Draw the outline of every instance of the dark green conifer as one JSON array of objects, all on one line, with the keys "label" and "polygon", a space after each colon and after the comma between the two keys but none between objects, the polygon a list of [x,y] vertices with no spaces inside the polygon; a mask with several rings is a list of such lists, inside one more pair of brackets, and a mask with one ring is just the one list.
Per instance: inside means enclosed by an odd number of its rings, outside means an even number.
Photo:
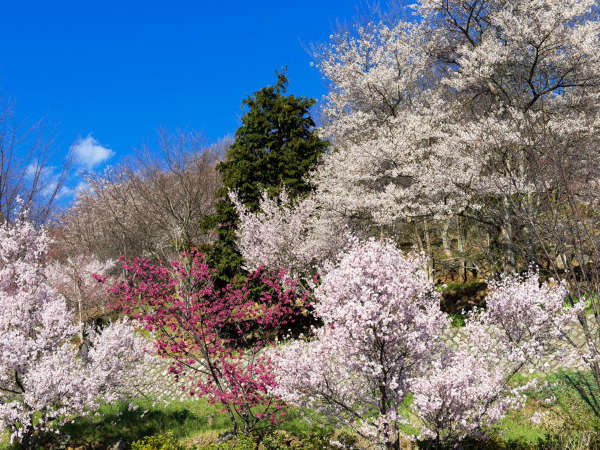
[{"label": "dark green conifer", "polygon": [[235,246],[235,234],[238,218],[234,207],[227,195],[228,191],[236,191],[241,202],[252,211],[258,210],[261,193],[266,189],[271,196],[276,196],[284,185],[291,198],[307,194],[312,188],[303,178],[315,165],[328,144],[316,135],[314,121],[309,113],[316,100],[285,94],[288,83],[285,73],[280,73],[276,85],[263,88],[244,100],[242,104],[246,111],[242,119],[242,126],[237,130],[233,144],[228,149],[225,160],[217,166],[222,178],[223,186],[218,194],[220,198],[216,207],[216,212],[210,219],[210,225],[217,231],[217,239],[207,253],[209,264],[217,269],[219,281],[228,282],[241,273],[242,259]]}]

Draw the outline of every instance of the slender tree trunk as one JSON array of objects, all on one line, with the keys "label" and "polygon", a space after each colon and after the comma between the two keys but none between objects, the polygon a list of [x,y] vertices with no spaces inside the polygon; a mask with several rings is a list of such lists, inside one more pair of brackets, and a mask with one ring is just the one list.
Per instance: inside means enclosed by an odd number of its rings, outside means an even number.
[{"label": "slender tree trunk", "polygon": [[452,261],[453,260],[453,256],[451,248],[451,241],[449,235],[449,230],[452,219],[448,219],[443,222],[441,233],[442,244],[445,256],[448,262],[445,269],[452,277],[454,280],[454,269]]},{"label": "slender tree trunk", "polygon": [[504,270],[508,273],[516,273],[516,260],[514,250],[514,244],[513,242],[514,236],[512,224],[512,217],[510,213],[510,203],[506,195],[503,199],[503,215],[504,213],[502,232],[504,240],[503,246],[504,260]]},{"label": "slender tree trunk", "polygon": [[416,246],[420,252],[424,252],[424,248],[422,239],[421,238],[420,233],[417,222],[413,222],[413,235],[415,242]]},{"label": "slender tree trunk", "polygon": [[431,244],[431,238],[430,233],[429,224],[428,220],[424,220],[424,234],[426,246],[427,266],[427,275],[429,281],[434,281],[434,269],[433,254]]},{"label": "slender tree trunk", "polygon": [[444,221],[442,228],[441,235],[442,243],[444,251],[445,254],[448,259],[452,258],[452,252],[450,246],[449,229],[451,221],[451,219],[448,219]]},{"label": "slender tree trunk", "polygon": [[468,266],[466,245],[468,234],[468,229],[466,224],[465,219],[459,218],[458,221],[458,249],[460,253],[460,266],[459,272],[463,283],[466,283],[467,279],[467,266]]}]

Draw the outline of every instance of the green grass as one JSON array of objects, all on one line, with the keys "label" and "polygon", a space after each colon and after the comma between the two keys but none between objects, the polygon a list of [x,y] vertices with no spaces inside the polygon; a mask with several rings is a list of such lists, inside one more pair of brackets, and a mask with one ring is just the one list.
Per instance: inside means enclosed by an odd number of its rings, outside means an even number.
[{"label": "green grass", "polygon": [[526,444],[534,444],[545,436],[545,430],[531,423],[530,415],[521,411],[515,411],[507,416],[495,429],[495,431],[502,441],[509,442],[520,442]]},{"label": "green grass", "polygon": [[[151,401],[136,401],[137,410],[129,410],[128,404],[114,404],[102,406],[95,415],[78,419],[60,428],[61,434],[70,436],[68,444],[72,446],[86,446],[86,448],[106,448],[120,440],[129,443],[140,440],[144,437],[167,433],[171,433],[181,444],[208,444],[214,442],[220,435],[232,429],[230,418],[221,409],[220,405],[210,405],[206,400],[193,400],[195,401],[174,402],[166,406],[162,404],[152,405]],[[317,433],[333,433],[334,427],[323,425],[326,420],[311,413],[314,420],[312,426],[304,419],[305,415],[295,408],[287,408],[287,419],[276,428],[295,436],[301,436]],[[8,436],[4,435],[0,441],[0,450],[12,448],[8,445]]]},{"label": "green grass", "polygon": [[[600,430],[600,421],[594,412],[597,407],[594,399],[600,396],[589,372],[563,371],[546,375],[542,374],[523,375],[515,377],[514,384],[521,384],[536,376],[544,379],[548,384],[541,392],[530,391],[524,408],[509,413],[505,419],[490,430],[491,440],[485,443],[486,448],[540,449],[577,448],[588,448],[577,443],[596,430]],[[211,405],[202,400],[171,403],[168,407],[161,404],[153,406],[150,401],[135,402],[139,409],[131,410],[124,404],[104,405],[95,416],[78,419],[62,428],[60,433],[70,435],[69,446],[84,445],[88,448],[106,448],[120,440],[130,443],[148,436],[169,433],[183,445],[194,445],[200,448],[215,442],[219,435],[231,429],[231,422],[218,405]],[[289,407],[287,420],[275,427],[280,431],[301,441],[306,437],[318,435],[330,435],[335,432],[340,432],[315,413]],[[410,410],[410,397],[401,411],[415,425],[417,420]],[[544,411],[545,420],[539,425],[532,423],[531,416],[537,411]],[[8,449],[8,438],[5,434],[0,441],[0,449]],[[482,441],[475,441],[470,444],[464,448],[481,448]],[[404,433],[416,435],[416,428],[408,426],[404,428]],[[543,400],[549,397],[555,398],[550,405]],[[305,419],[307,414],[312,418],[311,423]]]},{"label": "green grass", "polygon": [[[515,378],[515,384],[521,384],[537,376],[543,384],[541,389],[528,392],[526,404],[522,409],[510,412],[503,421],[495,427],[495,434],[506,444],[518,442],[524,448],[557,448],[589,448],[578,442],[587,434],[593,434],[600,429],[600,419],[595,411],[595,399],[600,398],[600,392],[595,385],[592,375],[589,371],[564,370],[548,374],[537,373],[526,376],[521,375]],[[531,419],[535,412],[544,414],[542,421],[539,425],[534,424]],[[600,435],[596,440],[596,444],[593,448],[600,448]]]},{"label": "green grass", "polygon": [[97,415],[79,419],[72,423],[64,426],[61,431],[71,436],[71,443],[92,443],[99,446],[106,445],[121,440],[132,442],[144,437],[167,432],[171,432],[175,438],[182,440],[186,438],[192,437],[201,432],[212,431],[222,432],[231,427],[230,419],[224,414],[220,413],[218,406],[209,404],[203,400],[184,402],[176,402],[167,406],[161,405],[152,406],[150,401],[136,402],[137,410],[129,411],[127,404],[106,405],[99,410]]},{"label": "green grass", "polygon": [[[89,448],[106,448],[120,440],[130,443],[148,436],[169,432],[180,441],[183,442],[202,433],[212,433],[217,436],[231,428],[231,423],[228,417],[222,413],[217,405],[211,405],[202,399],[197,401],[175,402],[167,406],[160,404],[153,406],[151,401],[136,401],[137,410],[130,411],[127,404],[119,404],[105,405],[100,408],[97,415],[77,419],[61,428],[61,433],[70,436],[69,446],[85,445]],[[8,435],[0,436],[0,450],[10,449]]]},{"label": "green grass", "polygon": [[6,450],[10,449],[9,441],[9,437],[8,434],[4,433],[5,434],[0,434],[0,450]]}]

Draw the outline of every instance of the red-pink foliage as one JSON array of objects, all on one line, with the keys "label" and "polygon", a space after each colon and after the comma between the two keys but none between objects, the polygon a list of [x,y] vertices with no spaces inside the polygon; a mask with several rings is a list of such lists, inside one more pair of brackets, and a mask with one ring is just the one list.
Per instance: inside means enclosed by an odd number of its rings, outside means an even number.
[{"label": "red-pink foliage", "polygon": [[[218,290],[214,288],[213,277],[214,271],[207,266],[202,255],[193,252],[183,254],[180,260],[166,264],[155,264],[140,258],[130,261],[121,260],[128,275],[126,282],[116,284],[111,291],[118,296],[118,309],[142,322],[146,329],[154,333],[156,338],[155,349],[160,356],[171,359],[170,371],[178,384],[192,396],[205,397],[212,402],[220,402],[235,424],[237,419],[242,421],[245,433],[267,420],[275,421],[282,402],[268,393],[276,384],[269,358],[260,351],[293,323],[307,306],[307,294],[301,294],[295,282],[281,272],[276,275],[267,275],[259,269],[250,275],[247,281]],[[254,286],[261,285],[260,294],[249,286]]]}]

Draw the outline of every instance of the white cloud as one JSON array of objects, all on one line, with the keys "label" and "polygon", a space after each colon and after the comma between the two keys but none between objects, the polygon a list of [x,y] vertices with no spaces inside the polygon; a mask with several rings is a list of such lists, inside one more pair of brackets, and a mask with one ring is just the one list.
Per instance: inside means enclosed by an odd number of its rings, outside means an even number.
[{"label": "white cloud", "polygon": [[79,181],[76,185],[72,186],[62,186],[57,194],[57,199],[70,198],[78,195],[84,193],[89,192],[90,188],[89,184],[84,181]]},{"label": "white cloud", "polygon": [[115,155],[115,152],[110,149],[103,146],[94,138],[90,134],[85,138],[80,138],[71,146],[70,151],[76,162],[90,170],[97,165],[102,163]]},{"label": "white cloud", "polygon": [[56,166],[48,166],[42,167],[36,163],[32,164],[28,165],[26,169],[25,174],[29,179],[33,179],[36,175],[40,176],[42,183],[51,178],[55,178]]},{"label": "white cloud", "polygon": [[63,187],[60,187],[56,195],[56,200],[59,200],[71,198],[74,194],[74,190],[72,188],[65,186],[61,186]]},{"label": "white cloud", "polygon": [[[34,182],[34,178],[38,177],[37,181],[35,181],[36,185],[42,197],[50,197],[54,192],[60,180],[60,174],[55,166],[49,166],[41,167],[37,162],[26,167],[25,174],[29,181]],[[57,196],[61,193],[59,192]]]},{"label": "white cloud", "polygon": [[90,192],[90,185],[85,181],[81,181],[75,186],[74,191],[74,193],[79,194]]},{"label": "white cloud", "polygon": [[39,169],[37,165],[38,164],[31,164],[27,166],[26,170],[26,174],[29,178],[33,178]]}]

